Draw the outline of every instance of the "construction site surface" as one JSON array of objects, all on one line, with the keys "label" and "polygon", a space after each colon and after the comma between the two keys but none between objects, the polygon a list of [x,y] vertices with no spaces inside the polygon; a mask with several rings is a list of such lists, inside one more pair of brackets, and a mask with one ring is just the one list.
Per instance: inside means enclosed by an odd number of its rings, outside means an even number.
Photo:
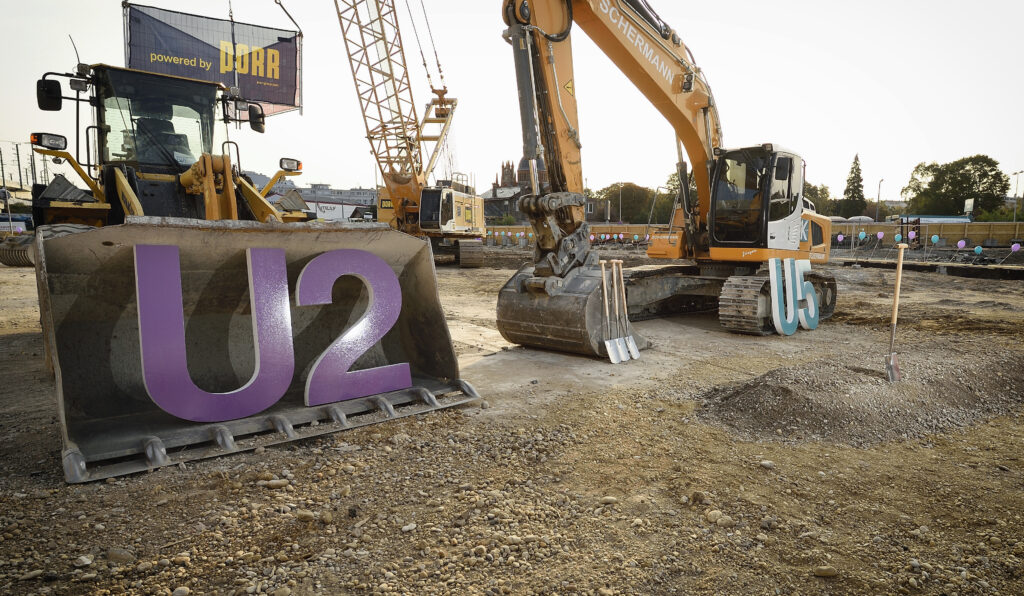
[{"label": "construction site surface", "polygon": [[[633,328],[653,343],[641,359],[624,364],[515,346],[503,341],[494,324],[498,290],[529,257],[527,252],[486,246],[488,267],[469,272],[450,267],[438,268],[438,287],[463,377],[476,385],[484,402],[284,445],[86,484],[66,484],[61,472],[59,431],[53,381],[45,365],[33,270],[0,266],[0,594],[601,594],[1018,594],[1024,592],[1024,481],[1022,400],[1024,389],[1024,281],[957,277],[912,270],[904,272],[898,346],[904,380],[889,384],[885,369],[894,270],[837,263],[819,267],[837,278],[840,298],[834,316],[814,332],[755,338],[724,332],[713,312],[637,322]],[[614,249],[601,258],[624,258],[627,267],[648,264],[642,253]]]}]

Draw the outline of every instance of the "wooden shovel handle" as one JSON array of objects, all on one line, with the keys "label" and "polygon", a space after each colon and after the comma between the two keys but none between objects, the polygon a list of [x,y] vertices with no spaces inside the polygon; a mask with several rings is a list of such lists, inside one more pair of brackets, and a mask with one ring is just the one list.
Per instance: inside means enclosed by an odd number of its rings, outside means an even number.
[{"label": "wooden shovel handle", "polygon": [[894,301],[892,311],[891,325],[896,326],[897,319],[901,285],[904,250],[909,246],[902,243],[898,245],[898,257],[896,273],[896,278],[894,294]]}]

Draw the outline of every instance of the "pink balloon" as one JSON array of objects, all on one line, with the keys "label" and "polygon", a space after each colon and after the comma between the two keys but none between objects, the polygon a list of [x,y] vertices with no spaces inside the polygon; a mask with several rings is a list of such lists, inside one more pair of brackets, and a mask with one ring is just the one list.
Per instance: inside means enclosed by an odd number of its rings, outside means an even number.
[{"label": "pink balloon", "polygon": [[876,236],[880,240],[884,238],[884,232],[878,232]]},{"label": "pink balloon", "polygon": [[912,240],[916,238],[917,234],[915,231],[910,231],[909,234],[909,238],[912,239]]},{"label": "pink balloon", "polygon": [[963,240],[959,240],[957,244],[958,249],[962,249],[965,248],[966,244],[967,243]]},{"label": "pink balloon", "polygon": [[1011,251],[1013,252],[1017,252],[1021,249],[1021,245],[1018,243],[1014,243],[1011,247]]},{"label": "pink balloon", "polygon": [[838,242],[843,242],[845,238],[846,237],[842,234],[839,234],[837,238]]}]

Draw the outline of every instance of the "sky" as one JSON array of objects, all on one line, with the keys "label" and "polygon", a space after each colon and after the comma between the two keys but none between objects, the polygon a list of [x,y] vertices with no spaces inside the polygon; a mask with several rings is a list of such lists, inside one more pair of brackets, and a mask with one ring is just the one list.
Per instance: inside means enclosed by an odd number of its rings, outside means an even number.
[{"label": "sky", "polygon": [[[651,0],[664,21],[676,29],[707,76],[717,99],[727,147],[774,142],[798,153],[806,160],[808,182],[828,185],[833,196],[841,197],[854,155],[860,155],[866,197],[875,198],[881,179],[881,199],[896,200],[918,162],[947,162],[979,153],[993,157],[1007,174],[1024,169],[1024,53],[1019,32],[1024,23],[1024,2],[978,0],[969,3],[946,0],[864,0],[855,3],[814,0],[703,2]],[[377,178],[332,0],[282,0],[304,32],[304,112],[269,117],[265,135],[231,129],[231,138],[241,144],[244,168],[272,174],[280,157],[297,157],[305,163],[300,185],[320,182],[343,188],[372,186]],[[487,190],[504,161],[519,162],[522,146],[511,48],[502,39],[500,0],[424,0],[451,96],[460,99],[450,138],[457,170],[472,175],[480,191]],[[124,65],[121,0],[0,0],[5,18],[0,127],[0,147],[9,169],[11,145],[1,141],[25,141],[31,131],[64,134],[73,145],[74,111],[40,112],[35,105],[35,82],[45,71],[69,72],[77,61],[68,36],[72,35],[83,62]],[[573,36],[575,72],[586,183],[594,191],[623,180],[654,188],[663,184],[676,167],[672,128],[579,29]],[[235,20],[282,28],[293,27],[273,0],[232,0]],[[404,0],[396,0],[403,20],[403,34],[418,108],[430,100]],[[228,15],[228,0],[147,0],[142,4],[222,18]],[[419,0],[409,0],[425,39]]]}]

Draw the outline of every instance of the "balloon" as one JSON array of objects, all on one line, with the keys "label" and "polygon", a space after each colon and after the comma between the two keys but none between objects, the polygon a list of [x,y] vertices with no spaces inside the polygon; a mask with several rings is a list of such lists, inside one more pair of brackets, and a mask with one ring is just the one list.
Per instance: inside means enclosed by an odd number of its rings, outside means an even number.
[{"label": "balloon", "polygon": [[866,233],[862,231],[863,232],[860,232],[858,236],[860,240],[864,240],[866,237]]},{"label": "balloon", "polygon": [[529,233],[529,237],[531,238],[533,237],[533,233],[531,233],[533,232]]},{"label": "balloon", "polygon": [[965,240],[959,240],[957,244],[958,249],[962,249],[965,248],[966,244]]},{"label": "balloon", "polygon": [[650,236],[648,233],[645,237],[645,241],[649,241],[650,240]]},{"label": "balloon", "polygon": [[1014,243],[1011,247],[1011,251],[1015,253],[1016,252],[1017,252],[1021,249],[1021,245],[1018,243]]},{"label": "balloon", "polygon": [[634,241],[638,241],[639,240],[639,236],[638,235],[634,235],[633,238]]},{"label": "balloon", "polygon": [[592,243],[595,239],[595,237],[592,233],[590,236],[590,240]]},{"label": "balloon", "polygon": [[976,246],[974,250],[975,254],[980,255],[983,253],[983,248],[980,246]]},{"label": "balloon", "polygon": [[914,239],[918,236],[917,235],[916,231],[910,231],[909,234],[909,239],[913,240]]},{"label": "balloon", "polygon": [[876,235],[879,240],[882,240],[884,237],[884,232],[878,232]]},{"label": "balloon", "polygon": [[619,241],[620,240],[624,239],[624,234],[620,233],[618,236]]},{"label": "balloon", "polygon": [[934,235],[931,237],[931,241],[933,244],[937,244],[939,240],[940,239],[938,235]]},{"label": "balloon", "polygon": [[900,234],[896,234],[895,237],[895,241],[898,243],[902,241],[902,235]]},{"label": "balloon", "polygon": [[845,237],[844,236],[843,234],[839,234],[837,238],[838,242],[843,242]]}]

